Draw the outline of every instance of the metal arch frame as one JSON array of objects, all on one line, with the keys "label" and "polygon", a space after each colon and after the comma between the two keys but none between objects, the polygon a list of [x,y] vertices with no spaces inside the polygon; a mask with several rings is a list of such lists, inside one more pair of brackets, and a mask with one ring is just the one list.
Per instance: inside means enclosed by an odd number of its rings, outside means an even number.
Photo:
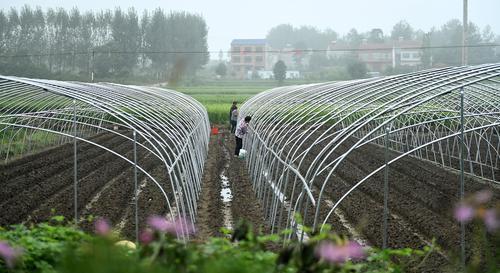
[{"label": "metal arch frame", "polygon": [[[101,132],[111,133],[127,141],[134,142],[133,138],[125,133],[113,130],[114,125],[127,131],[135,132],[141,141],[137,141],[137,146],[142,148],[162,162],[173,192],[166,192],[160,181],[139,165],[137,169],[150,178],[164,195],[171,216],[182,215],[189,217],[195,224],[197,203],[201,188],[201,176],[208,149],[210,126],[206,110],[201,104],[190,97],[175,91],[151,87],[129,86],[116,84],[67,82],[0,76],[0,132],[3,144],[7,131],[11,131],[8,147],[17,136],[23,136],[22,142],[26,143],[28,134],[30,138],[36,131],[59,136],[50,146],[66,143],[75,138],[110,152],[132,164],[135,164],[123,154],[96,143],[90,137]],[[78,135],[71,134],[72,126],[76,126]],[[24,149],[21,154],[28,153],[32,150]],[[4,160],[8,161],[8,153]],[[76,112],[72,113],[75,106]]]},{"label": "metal arch frame", "polygon": [[[471,166],[468,172],[496,184],[500,184],[500,178],[493,175],[500,167],[500,140],[500,64],[489,64],[471,67],[454,67],[435,69],[407,74],[373,79],[282,87],[269,90],[254,96],[241,107],[241,116],[252,116],[249,133],[243,146],[249,151],[247,165],[257,196],[262,199],[266,218],[271,222],[273,231],[283,228],[282,222],[283,212],[287,210],[285,229],[293,225],[293,213],[300,212],[306,221],[308,205],[315,207],[313,223],[314,229],[318,223],[326,223],[327,219],[318,219],[320,207],[325,205],[323,193],[330,177],[352,151],[370,142],[383,145],[384,129],[389,126],[394,144],[390,147],[406,156],[410,155],[444,165],[444,158],[452,157],[456,153],[460,123],[458,89],[465,88],[466,104],[464,110],[465,143],[467,150],[467,159]],[[354,144],[334,160],[329,159],[350,139],[355,139]],[[353,187],[338,200],[330,211],[329,216],[342,200],[360,184],[353,182]],[[451,141],[451,154],[441,147],[441,141]],[[481,173],[471,173],[473,164],[481,165]],[[483,173],[483,168],[491,168],[492,176],[486,177]],[[434,159],[424,154],[431,148]],[[439,145],[439,150],[434,151],[433,144]],[[405,143],[412,149],[405,150]],[[420,137],[424,130],[428,135]],[[361,180],[366,181],[373,173]],[[319,179],[323,173],[327,177]],[[486,153],[479,153],[484,148]]]}]

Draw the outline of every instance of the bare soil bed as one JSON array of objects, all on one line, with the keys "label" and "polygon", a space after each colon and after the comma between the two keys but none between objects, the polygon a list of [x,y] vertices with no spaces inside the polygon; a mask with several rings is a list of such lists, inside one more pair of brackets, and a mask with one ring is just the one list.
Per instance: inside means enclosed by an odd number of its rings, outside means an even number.
[{"label": "bare soil bed", "polygon": [[[5,226],[13,224],[47,221],[54,215],[62,215],[69,219],[73,219],[74,214],[73,193],[73,144],[70,143],[0,165],[0,226]],[[127,237],[131,239],[135,236],[134,211],[134,169],[131,164],[111,153],[90,144],[78,141],[78,211],[80,218],[80,226],[84,229],[89,231],[93,228],[92,224],[85,220],[90,216],[107,218]],[[141,186],[141,192],[139,196],[139,208],[140,228],[144,227],[146,217],[153,214],[165,215],[168,211],[165,199],[155,184],[139,171],[138,180]],[[165,168],[161,162],[143,149],[138,148],[138,164],[151,174],[165,187],[165,191],[170,194],[169,198],[173,198]],[[93,136],[92,140],[97,143],[124,155],[129,159],[133,159],[133,143],[110,133]]]},{"label": "bare soil bed", "polygon": [[[0,165],[0,226],[22,223],[35,223],[49,220],[52,216],[62,215],[70,220],[74,217],[73,182],[73,144],[69,143],[31,155]],[[90,144],[78,141],[78,212],[80,219],[79,225],[85,230],[92,231],[94,224],[84,219],[99,217],[107,218],[126,238],[135,239],[134,204],[134,168],[129,163],[113,154]],[[253,192],[251,183],[248,178],[245,162],[232,156],[234,147],[234,136],[228,133],[225,129],[221,129],[220,134],[211,137],[208,158],[205,165],[200,198],[198,205],[197,238],[205,239],[211,236],[223,236],[221,229],[224,225],[224,215],[221,191],[221,173],[224,169],[230,184],[232,199],[230,206],[231,226],[235,226],[240,220],[246,219],[257,230],[268,233],[269,229],[265,223],[260,205]],[[139,199],[139,217],[140,229],[145,227],[146,220],[149,215],[165,215],[169,213],[164,196],[153,182],[139,171],[138,178],[140,190]],[[166,170],[162,162],[144,150],[138,149],[138,163],[162,184],[169,198],[173,201],[173,196]],[[120,153],[129,159],[133,158],[133,143],[112,134],[100,134],[93,137],[92,141]]]},{"label": "bare soil bed", "polygon": [[[390,212],[388,223],[388,246],[394,248],[412,247],[421,248],[435,239],[438,245],[449,252],[459,251],[460,239],[460,228],[458,224],[453,218],[452,213],[454,206],[459,200],[458,196],[459,186],[459,172],[444,168],[434,163],[408,156],[389,166],[389,199],[388,203]],[[347,220],[371,245],[380,247],[382,243],[383,188],[384,172],[380,171],[365,182],[348,196],[340,205],[340,210],[344,213]],[[354,150],[339,166],[329,179],[325,190],[325,199],[335,202],[355,184],[371,172],[384,164],[384,147],[372,144],[368,144]],[[495,200],[500,200],[500,190],[492,182],[466,176],[465,183],[465,195],[486,189],[493,191]],[[431,257],[427,267],[421,270],[440,273],[449,258],[437,253]],[[333,160],[350,148],[356,142],[352,139],[340,147],[328,159]],[[313,147],[306,160],[306,168],[320,151],[322,147]],[[317,194],[327,174],[320,174],[314,188]],[[324,219],[331,207],[323,205],[320,215],[320,219]],[[333,225],[334,229],[339,226],[338,218],[333,217],[327,222]],[[473,226],[468,226],[466,237],[470,244]],[[400,154],[395,152],[389,152],[389,160]],[[345,229],[340,228],[340,233],[345,233]],[[314,209],[309,207],[310,212]]]}]

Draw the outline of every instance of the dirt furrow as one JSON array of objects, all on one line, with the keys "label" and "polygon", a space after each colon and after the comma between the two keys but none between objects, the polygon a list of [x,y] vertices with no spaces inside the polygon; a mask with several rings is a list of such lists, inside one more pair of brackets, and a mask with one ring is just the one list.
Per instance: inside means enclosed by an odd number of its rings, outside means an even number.
[{"label": "dirt furrow", "polygon": [[[34,186],[14,195],[11,199],[1,204],[1,208],[6,212],[0,216],[0,225],[6,225],[23,221],[32,210],[41,206],[43,202],[59,192],[67,191],[71,191],[70,186],[73,182],[73,169],[70,168],[38,182]],[[83,178],[79,179],[79,185],[88,185],[92,188],[97,188],[120,172],[122,167],[112,164],[106,164],[117,159],[117,156],[108,152],[103,153],[101,149],[95,148],[99,153],[95,158],[79,162],[78,173]],[[45,219],[51,214],[50,212],[52,208],[56,208],[56,213],[61,213],[73,209],[73,201],[63,202],[60,200],[54,200],[54,205],[47,209],[48,211],[44,217],[33,218],[35,221]],[[89,197],[89,191],[80,189],[79,194],[79,209],[84,206]],[[120,153],[124,153],[131,150],[132,144],[127,142],[122,142],[115,150]],[[73,195],[69,194],[65,199],[72,200]],[[95,183],[90,182],[95,181]]]},{"label": "dirt furrow", "polygon": [[196,226],[198,230],[196,235],[196,239],[201,240],[205,240],[212,236],[222,236],[220,229],[223,225],[223,221],[224,217],[221,209],[223,206],[220,194],[221,186],[219,175],[224,165],[224,158],[221,145],[222,145],[222,135],[212,135],[210,139],[208,156],[205,165],[202,180],[202,186],[200,198],[198,202],[198,212]]},{"label": "dirt furrow", "polygon": [[[22,164],[27,168],[13,172],[7,173],[5,178],[3,175],[5,173],[0,174],[0,179],[2,187],[0,187],[0,202],[7,201],[12,198],[17,198],[19,192],[33,188],[37,188],[42,187],[42,181],[53,179],[54,176],[61,175],[73,169],[73,145],[64,145],[64,151],[68,151],[66,157],[62,157],[58,156],[59,150],[55,150],[50,154],[45,154],[34,159],[33,166]],[[89,145],[82,145],[78,144],[78,162],[83,162],[95,160],[103,151],[95,146]],[[108,135],[102,136],[103,142],[97,142],[112,149],[125,142],[125,139],[117,137],[108,139]]]}]

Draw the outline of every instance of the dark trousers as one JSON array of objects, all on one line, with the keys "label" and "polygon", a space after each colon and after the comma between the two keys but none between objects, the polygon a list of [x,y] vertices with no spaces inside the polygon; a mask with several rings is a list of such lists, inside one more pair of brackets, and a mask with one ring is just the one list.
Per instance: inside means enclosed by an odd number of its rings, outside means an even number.
[{"label": "dark trousers", "polygon": [[233,120],[230,121],[231,125],[231,133],[235,133],[236,128],[237,124],[237,121]]},{"label": "dark trousers", "polygon": [[237,137],[235,136],[236,143],[235,148],[235,155],[238,156],[241,148],[242,148],[242,138]]}]

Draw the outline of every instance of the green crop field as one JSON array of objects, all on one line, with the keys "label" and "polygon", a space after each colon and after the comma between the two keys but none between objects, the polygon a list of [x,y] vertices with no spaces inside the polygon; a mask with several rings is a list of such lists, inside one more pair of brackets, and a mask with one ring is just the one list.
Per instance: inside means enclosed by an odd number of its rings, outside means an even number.
[{"label": "green crop field", "polygon": [[[274,81],[268,81],[264,80],[256,81],[240,80],[242,81],[217,81],[195,86],[181,86],[170,88],[192,96],[206,107],[209,117],[211,123],[216,124],[224,124],[229,123],[229,110],[232,102],[237,101],[239,107],[249,98],[263,91],[277,87],[277,83]],[[307,83],[300,81],[285,81],[283,85],[293,85]]]},{"label": "green crop field", "polygon": [[177,87],[174,89],[191,96],[200,102],[206,107],[211,123],[216,124],[223,124],[228,123],[229,110],[233,101],[238,101],[238,107],[251,97],[263,91],[276,87],[276,83],[271,81],[259,81],[255,82],[249,81],[222,81],[196,86],[187,86]]}]

